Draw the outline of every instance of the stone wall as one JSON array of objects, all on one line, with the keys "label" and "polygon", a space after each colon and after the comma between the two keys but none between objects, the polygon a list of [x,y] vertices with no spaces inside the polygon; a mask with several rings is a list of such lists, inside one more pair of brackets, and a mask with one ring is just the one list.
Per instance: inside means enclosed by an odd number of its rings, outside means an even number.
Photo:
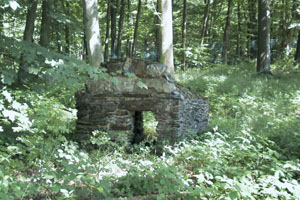
[{"label": "stone wall", "polygon": [[[209,105],[208,100],[200,97],[190,91],[186,88],[177,84],[173,81],[168,79],[165,71],[159,75],[146,77],[140,76],[140,80],[147,85],[148,89],[137,87],[138,80],[126,77],[122,73],[117,77],[121,83],[117,84],[104,80],[88,80],[85,90],[77,92],[76,96],[76,100],[78,112],[77,129],[77,133],[83,136],[90,133],[94,130],[113,131],[130,131],[134,132],[136,138],[138,134],[143,134],[141,130],[138,126],[142,123],[140,115],[142,111],[152,111],[158,123],[156,130],[158,134],[158,141],[167,140],[173,143],[179,138],[184,137],[191,132],[197,132],[208,127],[208,113]],[[134,69],[137,64],[144,67],[138,70],[140,74],[145,70],[153,69],[148,74],[153,72],[158,74],[157,71],[161,72],[163,67],[158,64],[149,63],[141,60],[131,59],[128,61],[111,63],[107,64],[112,70],[124,72],[124,66],[127,65],[126,68]],[[158,70],[152,68],[158,66]]]}]

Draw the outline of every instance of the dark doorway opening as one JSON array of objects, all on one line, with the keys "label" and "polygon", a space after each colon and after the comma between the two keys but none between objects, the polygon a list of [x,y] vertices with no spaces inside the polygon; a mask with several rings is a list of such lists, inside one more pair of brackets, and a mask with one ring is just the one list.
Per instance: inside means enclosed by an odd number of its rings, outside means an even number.
[{"label": "dark doorway opening", "polygon": [[133,135],[132,144],[137,144],[141,142],[144,138],[143,119],[143,112],[141,111],[136,111],[134,114],[134,126],[133,133],[134,133]]},{"label": "dark doorway opening", "polygon": [[152,140],[156,140],[157,138],[156,127],[158,123],[155,118],[155,116],[153,112],[149,111],[136,111],[134,114],[134,124],[133,133],[132,144],[137,144],[141,142],[146,138]]}]

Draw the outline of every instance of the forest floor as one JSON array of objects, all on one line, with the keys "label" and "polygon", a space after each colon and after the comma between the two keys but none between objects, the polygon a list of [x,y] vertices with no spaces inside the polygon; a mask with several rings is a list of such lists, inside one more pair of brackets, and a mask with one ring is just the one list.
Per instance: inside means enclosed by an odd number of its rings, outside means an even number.
[{"label": "forest floor", "polygon": [[[179,82],[187,86],[200,95],[208,98],[210,102],[210,126],[208,130],[187,140],[181,141],[173,146],[164,145],[162,155],[157,155],[154,148],[149,141],[145,141],[148,145],[142,144],[130,147],[127,140],[121,137],[117,141],[112,141],[107,133],[95,131],[84,146],[95,146],[96,150],[88,151],[78,147],[78,144],[70,140],[63,133],[49,136],[44,132],[40,134],[23,135],[17,138],[19,142],[14,144],[7,144],[0,152],[0,199],[196,199],[293,199],[300,200],[300,89],[299,68],[291,66],[286,68],[274,66],[273,76],[256,75],[254,64],[249,63],[235,66],[213,65],[203,69],[191,69],[177,75]],[[66,120],[56,120],[66,116],[57,112],[44,115],[48,118],[36,120],[42,124],[47,120],[46,125],[55,124],[51,127],[35,126],[37,130],[47,129],[54,130],[58,127],[65,129]],[[38,104],[45,112],[50,100],[46,99],[44,103]],[[70,126],[74,126],[74,118],[71,117]],[[39,113],[38,117],[42,118],[43,114]],[[58,102],[55,108],[60,109]],[[148,120],[147,124],[155,124]],[[63,106],[63,110],[70,109]]]}]

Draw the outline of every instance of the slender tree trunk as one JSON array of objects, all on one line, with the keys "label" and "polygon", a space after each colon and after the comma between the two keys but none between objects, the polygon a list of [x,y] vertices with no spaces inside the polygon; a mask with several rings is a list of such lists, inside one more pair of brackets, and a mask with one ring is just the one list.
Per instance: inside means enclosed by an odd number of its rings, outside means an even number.
[{"label": "slender tree trunk", "polygon": [[201,36],[200,34],[201,40],[201,45],[203,44],[204,38],[206,34],[208,26],[208,21],[210,9],[210,0],[206,0],[205,14],[204,15],[202,27],[201,32]]},{"label": "slender tree trunk", "polygon": [[138,2],[138,9],[136,17],[136,21],[135,26],[133,40],[132,44],[132,48],[131,52],[132,56],[135,56],[136,54],[136,43],[138,34],[139,20],[140,22],[141,7],[142,1],[140,0]]},{"label": "slender tree trunk", "polygon": [[242,56],[241,45],[242,30],[241,25],[241,18],[242,20],[241,16],[240,1],[238,1],[237,15],[238,17],[238,27],[237,42],[236,53],[238,57]]},{"label": "slender tree trunk", "polygon": [[61,53],[63,50],[62,44],[61,39],[62,41],[61,36],[61,34],[59,30],[61,29],[60,26],[60,24],[58,23],[54,23],[56,24],[52,27],[55,28],[55,32],[57,47],[57,52]]},{"label": "slender tree trunk", "polygon": [[36,17],[37,6],[38,4],[38,0],[31,0],[29,7],[28,5],[26,20],[25,30],[24,32],[23,39],[28,42],[32,42],[33,41],[34,25]]},{"label": "slender tree trunk", "polygon": [[[52,33],[55,33],[57,46],[57,52],[61,53],[63,50],[61,35],[61,24],[59,22],[55,21],[54,21],[53,25],[53,29]],[[53,5],[55,14],[56,13],[59,11],[57,11],[58,5],[58,0],[54,0],[54,4]]]},{"label": "slender tree trunk", "polygon": [[300,29],[298,32],[298,37],[296,50],[295,57],[295,61],[300,62]]},{"label": "slender tree trunk", "polygon": [[224,31],[223,41],[222,58],[223,64],[227,64],[228,63],[227,52],[229,40],[230,28],[230,23],[232,10],[233,4],[232,0],[228,0],[228,7],[227,14],[226,23]]},{"label": "slender tree trunk", "polygon": [[42,9],[42,18],[40,34],[40,45],[44,47],[48,47],[50,43],[51,35],[51,25],[52,21],[50,13],[51,13],[53,5],[53,0],[43,0]]},{"label": "slender tree trunk", "polygon": [[124,16],[125,12],[125,0],[121,0],[121,4],[120,15],[118,27],[120,28],[118,28],[118,32],[117,49],[117,57],[120,58],[121,54],[122,37],[123,29]]},{"label": "slender tree trunk", "polygon": [[117,23],[116,25],[117,12],[118,4],[119,0],[111,0],[111,55],[112,57],[116,57],[116,41]]},{"label": "slender tree trunk", "polygon": [[256,14],[257,13],[256,8],[256,1],[258,0],[248,0],[248,18],[249,16],[248,23],[248,28],[247,26],[248,32],[248,53],[251,59],[256,57],[256,49],[254,46],[253,41],[254,43],[257,39],[257,33],[256,29],[257,25]]},{"label": "slender tree trunk", "polygon": [[[27,9],[26,23],[24,32],[23,36],[23,40],[32,43],[33,41],[34,25],[36,17],[36,15],[38,0],[31,0],[30,3],[30,4]],[[24,56],[22,55],[20,60],[20,64],[19,69],[17,74],[18,84],[19,86],[23,85],[24,82],[28,82],[29,81],[31,77],[29,76],[28,69],[29,64],[24,60]]]},{"label": "slender tree trunk", "polygon": [[104,61],[108,61],[109,59],[109,45],[110,29],[110,20],[111,4],[111,0],[106,0],[107,4],[107,8],[106,21],[106,31],[105,44]]},{"label": "slender tree trunk", "polygon": [[211,9],[211,14],[209,14],[209,18],[208,23],[209,21],[208,25],[207,30],[208,35],[210,35],[212,39],[216,38],[216,33],[214,30],[213,34],[211,34],[212,30],[211,32],[212,23],[213,25],[218,17],[218,12],[216,8],[217,8],[217,1],[215,0],[212,3],[211,7],[210,11]]},{"label": "slender tree trunk", "polygon": [[[129,35],[127,35],[126,48],[126,56],[129,57],[131,56],[131,39]],[[130,16],[131,10],[131,5],[130,7],[131,1],[129,0],[127,0],[127,16],[126,14],[127,18],[128,25],[130,28],[131,24],[131,14]]]},{"label": "slender tree trunk", "polygon": [[186,44],[186,38],[187,22],[187,0],[183,0],[183,14],[182,31],[182,70],[185,70],[186,66],[186,58],[185,54]]},{"label": "slender tree trunk", "polygon": [[87,43],[86,39],[86,35],[85,32],[83,37],[82,44],[82,60],[86,60],[88,55]]},{"label": "slender tree trunk", "polygon": [[257,68],[257,72],[260,73],[270,74],[270,22],[270,1],[268,0],[259,0],[258,9],[258,47]]},{"label": "slender tree trunk", "polygon": [[66,40],[65,52],[66,54],[70,54],[70,29],[68,24],[66,24],[65,27],[65,42]]},{"label": "slender tree trunk", "polygon": [[90,64],[96,67],[100,67],[100,65],[103,61],[103,57],[102,53],[101,42],[100,31],[98,17],[98,0],[83,0],[84,17],[85,29],[87,45],[88,55],[88,60]]},{"label": "slender tree trunk", "polygon": [[172,12],[172,1],[170,0],[161,0],[161,54],[160,63],[165,64],[168,68],[172,77],[173,79],[174,77],[174,70],[173,49],[173,41]]},{"label": "slender tree trunk", "polygon": [[3,12],[0,12],[0,34],[3,34],[4,30],[3,21],[4,19]]},{"label": "slender tree trunk", "polygon": [[282,7],[281,11],[282,9],[281,18],[281,52],[285,52],[283,51],[285,50],[287,46],[287,42],[288,24],[287,16],[288,2],[289,0],[282,0]]},{"label": "slender tree trunk", "polygon": [[[299,2],[296,0],[294,0],[293,3],[293,10],[292,15],[293,19],[298,20],[300,19],[300,15],[297,11],[298,5],[299,7]],[[295,61],[300,62],[300,28],[298,31],[298,38],[297,43],[296,52],[294,57]]]},{"label": "slender tree trunk", "polygon": [[156,8],[157,12],[155,18],[155,41],[156,57],[156,61],[159,62],[161,57],[161,35],[160,31],[161,27],[160,29],[161,24],[160,21],[161,5],[161,0],[157,0],[157,3]]},{"label": "slender tree trunk", "polygon": [[[66,23],[64,29],[65,27],[65,40],[66,44],[65,49],[65,53],[68,54],[70,53],[70,32],[69,23]],[[64,1],[62,0],[61,2],[63,7],[64,13],[67,15],[65,16],[69,16],[70,14],[70,4],[67,0],[66,2]],[[66,6],[65,4],[66,3]]]},{"label": "slender tree trunk", "polygon": [[[289,26],[294,20],[297,21],[298,21],[297,17],[300,17],[300,16],[297,11],[297,9],[299,5],[299,1],[297,0],[293,0],[292,5],[292,10],[290,15]],[[298,33],[296,28],[289,28],[287,34],[287,48],[291,48],[290,47],[293,41],[293,39],[296,35]]]}]

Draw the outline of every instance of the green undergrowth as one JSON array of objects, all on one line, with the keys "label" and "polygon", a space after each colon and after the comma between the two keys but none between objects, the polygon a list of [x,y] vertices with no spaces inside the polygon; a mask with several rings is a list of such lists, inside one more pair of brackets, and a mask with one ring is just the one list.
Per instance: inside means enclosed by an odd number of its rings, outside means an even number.
[{"label": "green undergrowth", "polygon": [[[69,136],[75,129],[76,111],[73,104],[67,103],[57,96],[51,97],[29,89],[17,90],[2,86],[0,93],[0,135],[0,199],[141,199],[223,199],[238,200],[273,199],[300,200],[300,134],[299,130],[300,112],[300,89],[299,71],[296,66],[283,70],[278,66],[274,66],[273,76],[256,75],[254,65],[250,63],[233,66],[216,65],[205,69],[192,69],[178,75],[179,81],[210,101],[210,130],[189,140],[180,141],[173,146],[163,145],[161,151],[157,153],[152,141],[146,141],[139,145],[131,146],[126,136],[112,137],[109,133],[98,131],[93,132],[83,146],[92,147],[86,149],[71,140]],[[145,113],[145,129],[149,136],[155,135],[155,121],[151,113]],[[64,96],[71,95],[64,91]]]},{"label": "green undergrowth", "polygon": [[300,122],[300,71],[297,66],[288,68],[284,71],[275,64],[274,67],[273,75],[258,75],[253,64],[250,63],[236,66],[228,66],[218,65],[213,68],[202,70],[193,69],[179,76],[182,83],[183,83],[199,94],[209,99],[210,103],[210,126],[213,127],[217,126],[228,135],[236,135],[243,131],[249,132],[254,136],[266,137],[275,142],[278,147],[277,150],[283,152],[286,157],[293,157],[300,158]]}]

